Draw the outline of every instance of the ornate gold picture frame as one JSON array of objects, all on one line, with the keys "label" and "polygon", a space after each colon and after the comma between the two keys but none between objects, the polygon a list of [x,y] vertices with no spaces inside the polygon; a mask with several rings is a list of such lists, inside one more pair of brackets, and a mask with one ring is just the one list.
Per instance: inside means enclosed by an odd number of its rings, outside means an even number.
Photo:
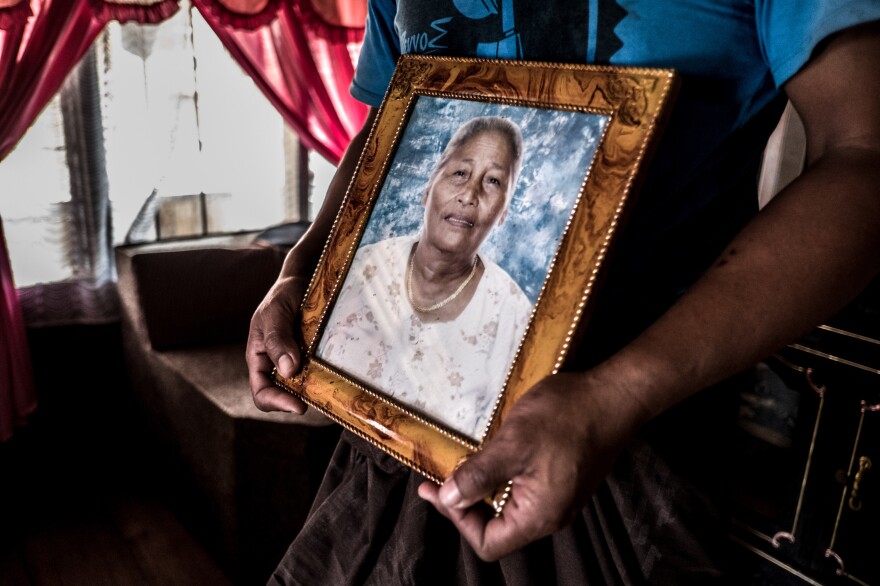
[{"label": "ornate gold picture frame", "polygon": [[[558,371],[586,323],[614,240],[629,212],[649,154],[670,107],[678,79],[672,70],[413,56],[401,57],[302,305],[303,369],[292,379],[275,375],[277,383],[332,419],[438,483],[491,436],[519,398],[544,377]],[[419,305],[429,290],[413,267],[420,245],[426,253],[437,239],[447,242],[478,242],[467,263],[435,304]],[[492,125],[485,150],[466,151],[468,136],[453,147],[455,131],[473,127],[477,118],[518,128],[516,141]],[[475,184],[479,197],[452,194],[455,182]],[[496,189],[502,193],[500,207],[479,217]],[[455,243],[430,248],[443,259],[457,250]]]}]

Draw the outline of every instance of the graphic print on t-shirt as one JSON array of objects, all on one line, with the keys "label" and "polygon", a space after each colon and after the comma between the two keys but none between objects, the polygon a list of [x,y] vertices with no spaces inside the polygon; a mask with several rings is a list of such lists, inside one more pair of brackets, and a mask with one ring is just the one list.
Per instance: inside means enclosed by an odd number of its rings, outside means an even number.
[{"label": "graphic print on t-shirt", "polygon": [[551,3],[544,0],[439,0],[429,3],[411,3],[401,0],[398,4],[396,20],[402,52],[409,53],[473,56],[490,58],[568,61],[572,55],[583,54],[585,62],[608,63],[612,55],[623,46],[613,29],[628,13],[613,0],[555,0]]}]

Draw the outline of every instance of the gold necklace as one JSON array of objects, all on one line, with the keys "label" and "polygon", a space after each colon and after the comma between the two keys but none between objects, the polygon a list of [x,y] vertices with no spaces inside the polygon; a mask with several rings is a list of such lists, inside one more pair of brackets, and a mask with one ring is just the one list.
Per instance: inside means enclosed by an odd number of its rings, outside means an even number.
[{"label": "gold necklace", "polygon": [[408,299],[413,308],[419,312],[425,313],[434,311],[443,307],[458,297],[463,291],[473,278],[476,272],[478,259],[478,255],[475,255],[471,271],[468,276],[451,295],[437,303],[427,307],[423,307],[416,304],[412,292],[412,280],[415,252],[413,252],[409,260],[406,284],[406,291]]}]

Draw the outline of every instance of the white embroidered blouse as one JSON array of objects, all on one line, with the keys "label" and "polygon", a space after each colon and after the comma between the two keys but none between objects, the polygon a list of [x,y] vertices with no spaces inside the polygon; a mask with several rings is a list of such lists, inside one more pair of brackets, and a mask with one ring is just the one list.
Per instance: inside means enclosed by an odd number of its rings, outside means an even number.
[{"label": "white embroidered blouse", "polygon": [[479,439],[491,413],[531,314],[532,305],[515,281],[498,265],[481,257],[485,270],[468,305],[455,320],[441,323],[423,323],[409,303],[405,291],[406,269],[410,250],[417,237],[408,236],[389,239],[362,247],[357,251],[317,349],[317,355],[328,363],[390,396],[407,406],[471,438]]}]

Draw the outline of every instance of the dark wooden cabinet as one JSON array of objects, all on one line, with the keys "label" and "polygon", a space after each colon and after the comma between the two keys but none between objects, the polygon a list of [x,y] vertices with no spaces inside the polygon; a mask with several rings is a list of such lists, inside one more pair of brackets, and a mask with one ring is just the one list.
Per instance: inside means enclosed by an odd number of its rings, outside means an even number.
[{"label": "dark wooden cabinet", "polygon": [[880,298],[876,284],[841,314],[757,366],[741,395],[736,456],[732,464],[737,474],[734,490],[736,516],[732,532],[733,538],[792,584],[825,584],[880,585]]}]

